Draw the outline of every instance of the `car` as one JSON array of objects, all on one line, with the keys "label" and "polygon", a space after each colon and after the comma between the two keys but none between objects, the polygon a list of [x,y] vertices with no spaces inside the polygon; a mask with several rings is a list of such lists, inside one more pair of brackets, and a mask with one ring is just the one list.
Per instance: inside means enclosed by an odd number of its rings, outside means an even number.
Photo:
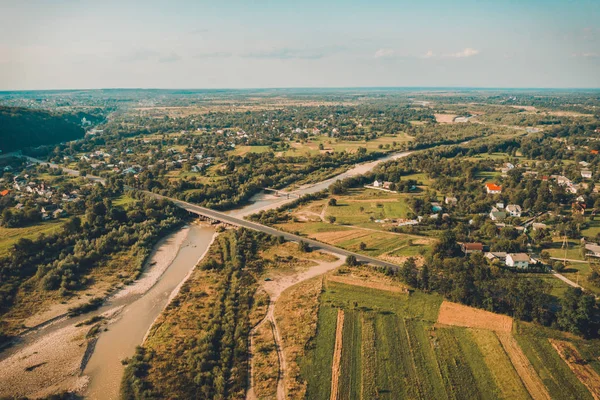
[{"label": "car", "polygon": [[272,281],[272,279],[268,277],[263,280],[267,282],[269,281]]}]

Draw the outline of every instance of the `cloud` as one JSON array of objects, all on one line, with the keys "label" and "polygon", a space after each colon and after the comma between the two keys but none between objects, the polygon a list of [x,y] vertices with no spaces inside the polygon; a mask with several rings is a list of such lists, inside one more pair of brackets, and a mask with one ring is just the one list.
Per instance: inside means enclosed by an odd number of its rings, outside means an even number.
[{"label": "cloud", "polygon": [[199,58],[227,58],[232,56],[233,55],[231,52],[217,51],[215,52],[199,53],[194,56],[194,57]]},{"label": "cloud", "polygon": [[387,58],[391,57],[395,55],[395,50],[387,48],[381,48],[377,50],[374,55],[375,58]]},{"label": "cloud", "polygon": [[431,58],[435,56],[432,50],[428,50],[422,57],[423,58]]},{"label": "cloud", "polygon": [[149,61],[150,60],[160,56],[160,54],[154,50],[143,48],[138,48],[140,49],[135,49],[131,51],[126,54],[121,55],[119,58],[120,61],[127,62]]},{"label": "cloud", "polygon": [[181,56],[173,52],[170,53],[170,54],[159,57],[158,61],[162,63],[167,63],[176,62],[180,60],[181,60]]},{"label": "cloud", "polygon": [[456,53],[448,54],[447,57],[458,58],[465,58],[477,55],[479,52],[478,50],[471,48],[465,48],[465,49],[461,51]]},{"label": "cloud", "polygon": [[243,54],[241,56],[245,58],[266,59],[278,59],[282,60],[297,59],[314,60],[324,58],[330,56],[343,50],[344,48],[340,46],[330,46],[321,48],[307,49],[279,48],[264,51],[260,51]]},{"label": "cloud", "polygon": [[582,52],[580,53],[573,53],[572,56],[575,57],[591,58],[595,58],[600,57],[600,53],[592,52]]}]

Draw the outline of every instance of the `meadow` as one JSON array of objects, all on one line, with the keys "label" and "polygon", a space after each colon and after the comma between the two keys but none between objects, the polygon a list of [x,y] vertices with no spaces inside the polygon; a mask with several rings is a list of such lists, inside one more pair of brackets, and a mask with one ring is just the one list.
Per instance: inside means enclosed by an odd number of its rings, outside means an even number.
[{"label": "meadow", "polygon": [[[404,293],[346,284],[326,279],[320,299],[316,336],[309,342],[307,355],[301,359],[301,373],[307,384],[307,399],[329,399],[332,388],[332,357],[336,340],[337,310],[343,310],[342,347],[339,375],[338,399],[401,399],[406,398],[433,399],[527,399],[550,392],[552,398],[591,398],[590,394],[553,348],[548,340],[548,336],[557,335],[564,338],[564,334],[549,330],[536,330],[528,323],[515,334],[516,343],[511,333],[471,327],[443,325],[437,319],[442,300],[441,296],[419,292]],[[582,354],[590,358],[599,353],[587,341],[575,342]],[[527,355],[515,366],[515,353]],[[507,347],[507,339],[516,348]],[[532,388],[531,381],[540,385]]]}]

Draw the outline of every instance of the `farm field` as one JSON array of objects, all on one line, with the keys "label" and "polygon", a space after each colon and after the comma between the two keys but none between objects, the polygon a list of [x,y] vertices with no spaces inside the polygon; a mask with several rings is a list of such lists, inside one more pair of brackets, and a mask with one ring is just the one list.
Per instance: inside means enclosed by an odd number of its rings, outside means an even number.
[{"label": "farm field", "polygon": [[17,241],[22,238],[27,239],[35,239],[38,235],[43,234],[49,235],[59,230],[63,223],[63,221],[50,221],[42,222],[38,224],[22,228],[10,228],[0,227],[0,256],[6,255]]},{"label": "farm field", "polygon": [[[430,237],[391,232],[390,230],[397,225],[394,220],[407,218],[410,211],[405,200],[410,194],[386,192],[372,189],[349,189],[348,194],[335,196],[336,205],[329,205],[327,199],[313,201],[294,209],[292,215],[293,221],[283,223],[276,225],[280,229],[299,234],[353,251],[396,262],[400,262],[409,257],[421,258],[430,252],[435,239]],[[329,223],[331,217],[336,218],[334,223]]]},{"label": "farm field", "polygon": [[[489,399],[572,398],[588,399],[592,396],[549,342],[548,336],[557,335],[561,337],[566,336],[556,331],[543,332],[532,330],[528,324],[513,337],[512,318],[449,303],[441,309],[445,315],[438,315],[443,300],[440,296],[418,292],[407,293],[346,284],[334,278],[346,276],[347,270],[326,278],[320,300],[316,335],[308,345],[309,352],[300,360],[302,377],[307,380],[307,399],[330,399],[332,379],[338,381],[338,399],[400,399],[404,398],[439,399],[483,398]],[[335,350],[338,310],[343,310],[342,345],[338,377],[333,376],[336,372],[333,355]],[[598,352],[581,339],[576,344],[583,359],[591,359]],[[584,373],[596,373],[599,363],[591,363]]]}]

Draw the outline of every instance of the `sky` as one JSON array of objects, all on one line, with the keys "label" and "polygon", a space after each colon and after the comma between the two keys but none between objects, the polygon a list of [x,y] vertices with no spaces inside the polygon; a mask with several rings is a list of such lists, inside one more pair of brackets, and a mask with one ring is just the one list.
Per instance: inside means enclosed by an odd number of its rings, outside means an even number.
[{"label": "sky", "polygon": [[522,0],[386,1],[374,0],[230,1],[176,0],[166,1],[94,0],[0,0],[0,90],[112,88],[253,88],[310,87],[461,87],[600,88],[600,0]]}]

